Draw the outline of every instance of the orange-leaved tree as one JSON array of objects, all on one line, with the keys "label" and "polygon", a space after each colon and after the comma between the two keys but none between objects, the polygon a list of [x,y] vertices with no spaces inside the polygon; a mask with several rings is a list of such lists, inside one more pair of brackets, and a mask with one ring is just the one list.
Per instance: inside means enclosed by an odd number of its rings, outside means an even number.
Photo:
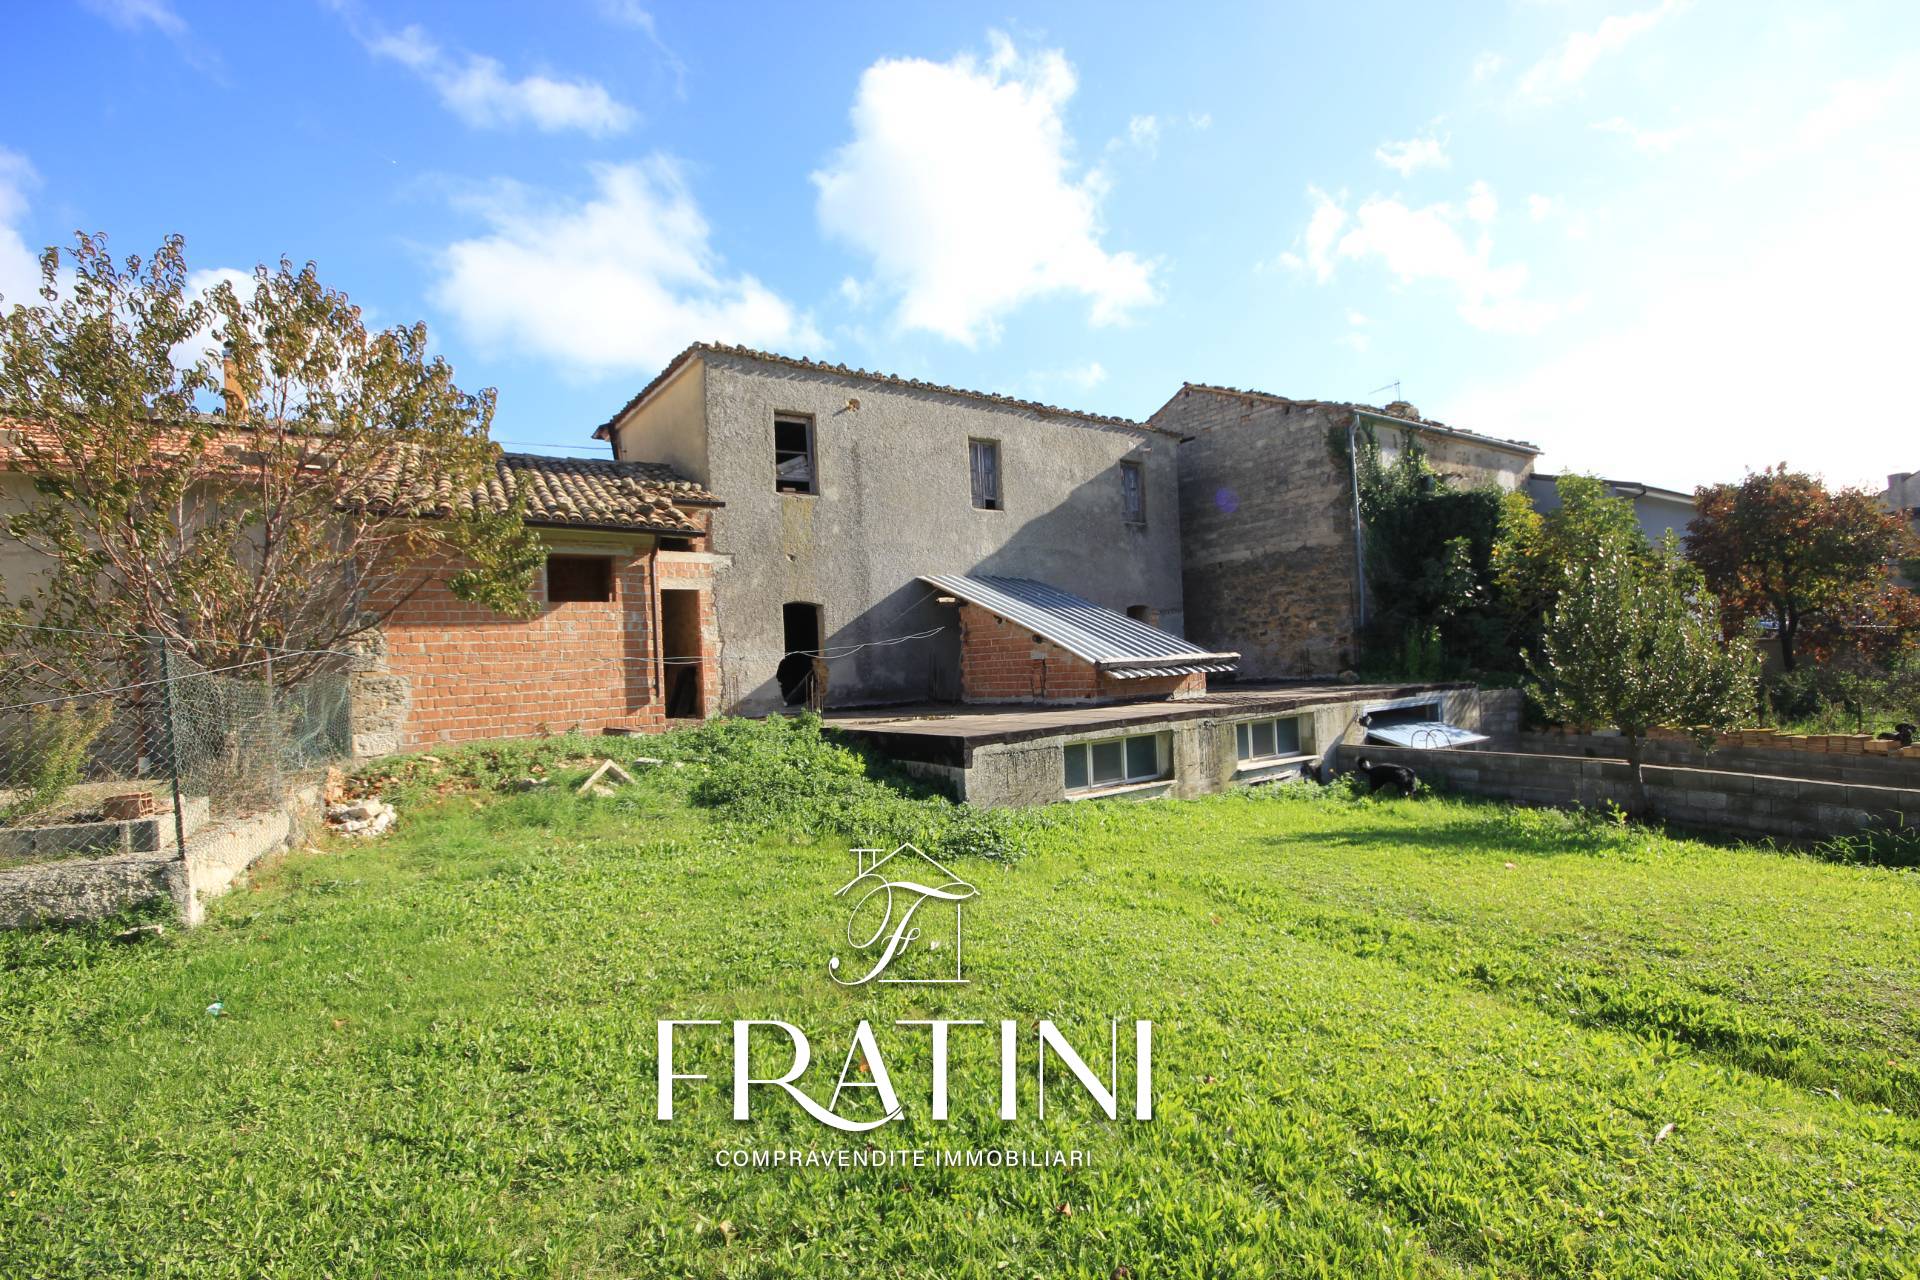
[{"label": "orange-leaved tree", "polygon": [[1912,614],[1896,599],[1890,609],[1883,597],[1892,589],[1893,558],[1911,553],[1912,535],[1901,518],[1881,508],[1874,496],[1855,488],[1830,489],[1816,477],[1780,466],[1749,474],[1739,483],[1702,487],[1696,494],[1697,513],[1686,534],[1686,551],[1720,602],[1727,634],[1735,634],[1755,619],[1771,622],[1780,645],[1782,666],[1796,670],[1808,631],[1824,634],[1846,619],[1870,615],[1903,618]]}]

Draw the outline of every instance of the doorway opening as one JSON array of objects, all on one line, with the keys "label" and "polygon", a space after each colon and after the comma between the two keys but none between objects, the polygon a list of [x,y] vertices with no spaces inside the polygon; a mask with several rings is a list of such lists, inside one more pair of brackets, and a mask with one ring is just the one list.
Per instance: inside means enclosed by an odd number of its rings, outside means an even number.
[{"label": "doorway opening", "polygon": [[669,718],[701,718],[705,708],[701,660],[705,655],[702,650],[700,620],[700,591],[687,589],[664,589],[660,591],[662,634],[662,656],[664,660],[664,713]]},{"label": "doorway opening", "polygon": [[784,703],[797,706],[808,701],[813,682],[814,654],[823,647],[821,606],[815,603],[791,602],[782,605],[783,639],[783,655],[775,673]]}]

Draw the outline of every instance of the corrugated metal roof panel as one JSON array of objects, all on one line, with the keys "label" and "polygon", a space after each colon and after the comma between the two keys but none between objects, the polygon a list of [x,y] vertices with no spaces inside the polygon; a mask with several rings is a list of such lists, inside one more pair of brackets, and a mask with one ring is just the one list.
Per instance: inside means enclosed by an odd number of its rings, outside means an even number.
[{"label": "corrugated metal roof panel", "polygon": [[1197,671],[1222,672],[1235,670],[1239,654],[1202,651],[1182,638],[1050,585],[1029,579],[979,575],[922,575],[922,581],[1025,627],[1118,678],[1179,675]]}]

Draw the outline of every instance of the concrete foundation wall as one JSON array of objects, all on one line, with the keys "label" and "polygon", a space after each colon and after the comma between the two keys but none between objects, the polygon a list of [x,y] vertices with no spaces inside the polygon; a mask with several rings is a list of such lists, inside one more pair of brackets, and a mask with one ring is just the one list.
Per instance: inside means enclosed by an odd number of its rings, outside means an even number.
[{"label": "concrete foundation wall", "polygon": [[[1648,765],[1644,771],[1653,816],[1678,825],[1741,835],[1797,840],[1817,839],[1920,822],[1920,788],[1867,785],[1724,770]],[[1530,805],[1599,807],[1612,803],[1627,809],[1632,804],[1629,766],[1620,760],[1488,750],[1423,750],[1370,745],[1340,747],[1338,765],[1347,769],[1362,754],[1374,762],[1406,764],[1435,787]]]},{"label": "concrete foundation wall", "polygon": [[[1334,763],[1337,752],[1365,737],[1358,716],[1379,706],[1438,703],[1447,721],[1498,737],[1517,731],[1521,698],[1516,690],[1443,689],[1385,702],[1365,697],[1290,710],[1223,707],[1219,714],[1130,724],[1124,729],[1109,728],[973,746],[959,766],[945,766],[924,775],[954,781],[958,797],[982,807],[1011,807],[1053,803],[1068,799],[1065,788],[1063,750],[1068,744],[1157,732],[1171,735],[1172,776],[1162,781],[1097,793],[1143,798],[1166,795],[1185,798],[1295,777],[1304,771],[1319,775]],[[1236,723],[1273,718],[1299,718],[1301,746],[1299,756],[1243,768],[1236,757]]]},{"label": "concrete foundation wall", "polygon": [[[1157,611],[1166,630],[1181,630],[1178,485],[1174,440],[1162,433],[987,403],[951,394],[712,353],[703,359],[707,469],[694,473],[727,502],[715,515],[712,549],[733,559],[715,587],[725,708],[754,714],[783,706],[774,673],[784,644],[783,603],[820,604],[825,644],[845,646],[941,628],[927,640],[866,650],[832,662],[828,706],[960,698],[960,638],[954,617],[917,578],[923,573],[994,574],[1037,579],[1122,611],[1137,604]],[[773,431],[776,413],[810,416],[814,424],[817,495],[783,494],[775,490]],[[618,429],[621,456],[664,457],[682,432],[677,419],[657,422],[651,401]],[[968,448],[971,437],[998,441],[1004,510],[972,508]],[[1120,461],[1138,462],[1144,470],[1147,521],[1136,525],[1123,518]]]},{"label": "concrete foundation wall", "polygon": [[221,895],[260,858],[305,840],[319,820],[319,798],[309,788],[289,798],[281,807],[256,814],[213,819],[189,834],[185,857],[174,847],[155,853],[129,853],[105,857],[73,858],[0,869],[0,929],[92,923],[157,901],[168,904],[182,923],[195,926],[204,918],[206,902]]}]

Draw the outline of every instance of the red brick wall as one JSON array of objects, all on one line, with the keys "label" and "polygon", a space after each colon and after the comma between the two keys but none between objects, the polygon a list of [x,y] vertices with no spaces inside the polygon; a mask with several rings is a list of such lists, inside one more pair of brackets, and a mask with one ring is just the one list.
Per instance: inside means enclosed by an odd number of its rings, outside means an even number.
[{"label": "red brick wall", "polygon": [[1164,698],[1192,696],[1206,692],[1205,674],[1120,680],[1098,671],[1092,664],[979,606],[963,603],[959,607],[962,642],[962,699],[973,703],[1098,701],[1128,698]]},{"label": "red brick wall", "polygon": [[547,730],[662,727],[663,715],[655,685],[653,634],[654,602],[645,554],[616,554],[612,602],[545,604],[544,571],[535,593],[543,603],[533,620],[516,620],[455,598],[445,584],[457,565],[439,566],[428,583],[392,613],[384,630],[387,670],[409,682],[408,706],[400,743],[402,750],[460,740],[531,735]]}]

